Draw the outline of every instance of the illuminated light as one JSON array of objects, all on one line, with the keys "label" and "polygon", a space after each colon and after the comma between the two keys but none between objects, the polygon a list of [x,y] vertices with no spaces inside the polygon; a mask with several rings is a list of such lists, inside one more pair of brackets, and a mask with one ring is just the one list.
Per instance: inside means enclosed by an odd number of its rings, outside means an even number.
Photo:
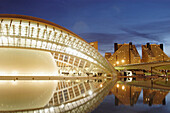
[{"label": "illuminated light", "polygon": [[126,60],[122,60],[122,63],[126,62],[124,61]]},{"label": "illuminated light", "polygon": [[[5,82],[1,82],[0,84],[0,88],[1,94],[0,101],[0,105],[6,103],[7,106],[0,107],[0,111],[6,111],[12,110],[10,111],[21,109],[30,109],[39,108],[45,106],[48,102],[56,88],[57,83],[51,80],[52,81],[42,80],[20,80],[14,79],[12,80],[5,80]],[[1,70],[2,70],[0,74],[5,74],[2,76],[23,76],[28,75],[26,76],[31,76],[36,74],[38,76],[46,75],[46,76],[50,75],[58,70],[56,63],[54,59],[51,54],[52,53],[41,51],[24,49],[12,48],[0,48],[0,54],[4,54],[0,56],[0,64]],[[34,101],[32,102],[34,103],[30,103],[30,100]]]},{"label": "illuminated light", "polygon": [[16,80],[12,80],[12,84],[15,85],[17,84],[17,81]]},{"label": "illuminated light", "polygon": [[101,83],[100,85],[101,89],[103,86]]},{"label": "illuminated light", "polygon": [[122,90],[126,89],[125,88],[124,84],[122,87]]},{"label": "illuminated light", "polygon": [[67,82],[72,82],[69,80],[67,80]]},{"label": "illuminated light", "polygon": [[83,94],[83,97],[85,97],[85,94]]},{"label": "illuminated light", "polygon": [[64,104],[63,104],[59,107],[64,108]]},{"label": "illuminated light", "polygon": [[0,72],[0,76],[5,76],[7,74],[4,72]]},{"label": "illuminated light", "polygon": [[0,83],[3,83],[1,84],[6,83],[10,81],[5,80],[0,80]]},{"label": "illuminated light", "polygon": [[116,65],[115,63],[114,66]]},{"label": "illuminated light", "polygon": [[13,71],[12,74],[12,76],[17,76],[18,74],[18,72],[17,71]]},{"label": "illuminated light", "polygon": [[47,109],[45,109],[45,113],[48,113],[49,110]]},{"label": "illuminated light", "polygon": [[68,106],[72,105],[70,104],[72,103],[67,103]]},{"label": "illuminated light", "polygon": [[119,64],[119,61],[117,61],[116,64]]},{"label": "illuminated light", "polygon": [[80,80],[76,80],[76,82],[80,82]]},{"label": "illuminated light", "polygon": [[40,110],[40,113],[43,113],[43,110]]},{"label": "illuminated light", "polygon": [[50,111],[53,112],[54,112],[54,107],[50,107]]},{"label": "illuminated light", "polygon": [[[65,44],[65,38],[64,38],[59,39],[54,37],[58,37],[60,30],[53,29],[57,27],[50,25],[41,23],[40,25],[35,21],[25,19],[25,20],[19,22],[19,19],[15,19],[18,21],[16,22],[15,20],[10,22],[10,19],[5,19],[1,25],[6,25],[6,24],[3,24],[3,23],[7,21],[8,25],[7,23],[7,29],[11,23],[14,27],[8,31],[7,31],[5,27],[2,31],[2,35],[5,35],[1,45],[5,45],[2,43],[6,43],[5,46],[9,46],[20,47],[24,48],[27,47],[34,49],[41,48],[39,49],[44,49],[46,50],[51,48],[55,52],[61,52],[66,53],[66,48],[69,46],[73,48],[72,54],[84,59],[91,61],[98,64],[103,68],[108,68],[108,72],[109,70],[110,69],[107,63],[102,56],[96,52],[94,48],[89,47],[85,42],[79,39],[78,40],[76,35],[69,34],[65,32],[65,30],[61,33],[64,37],[65,34],[67,34],[67,38],[68,40]],[[34,101],[28,105],[30,106],[24,105],[24,104],[28,103],[29,100],[27,102],[25,98],[25,103],[23,103],[23,106],[26,106],[26,108],[22,108],[22,106],[19,107],[21,108],[15,108],[15,105],[13,108],[13,105],[9,105],[9,109],[6,110],[16,109],[35,109],[31,107],[40,108],[43,106],[36,106],[41,103],[42,103],[41,100],[45,100],[46,95],[43,99],[43,92],[40,93],[40,89],[43,88],[45,92],[49,93],[52,89],[49,85],[50,84],[44,84],[44,86],[41,85],[43,84],[28,83],[31,82],[30,80],[25,82],[17,80],[17,87],[13,87],[17,89],[10,90],[12,89],[9,89],[9,90],[17,93],[18,89],[17,88],[18,86],[22,87],[22,93],[24,93],[26,89],[27,92],[31,90],[33,90],[31,94],[34,94],[32,95],[33,97],[35,93],[39,94],[36,99],[36,100],[40,102],[38,103],[29,97],[30,96],[30,92],[26,94],[21,95],[21,99],[23,95],[29,99]],[[23,75],[23,71],[19,70],[17,70],[18,72],[17,76],[23,76]],[[35,76],[48,76],[51,74],[35,74]],[[15,38],[16,33],[17,34],[19,34],[24,37],[21,38]],[[6,35],[9,31],[9,35],[13,35],[15,36],[7,37]],[[39,41],[35,40],[32,40],[32,38],[35,39],[35,38],[39,38],[40,40]],[[18,95],[14,95],[17,97],[14,99],[19,101],[18,99]],[[39,111],[41,110],[37,110],[37,112],[45,112],[45,110]],[[53,30],[55,34],[56,32],[58,36],[53,35]],[[78,45],[74,44],[73,40],[77,43],[79,43]],[[46,33],[43,34],[44,29],[46,29]],[[32,76],[32,73],[29,73],[28,76]],[[41,68],[42,64],[42,63],[38,64]],[[35,81],[36,80],[32,79],[36,83],[39,80]],[[84,54],[83,51],[87,52],[87,54]],[[67,47],[64,47],[67,42]],[[8,74],[11,74],[11,69]],[[7,92],[8,96],[11,93]],[[56,46],[60,45],[61,42],[62,46]],[[82,45],[84,46],[80,47],[78,47]],[[48,63],[48,59],[47,57],[47,61]],[[26,74],[24,74],[24,75],[28,75]],[[11,83],[11,82],[12,81],[8,82]],[[57,89],[55,88],[53,88],[53,89]],[[3,91],[0,92],[3,93]],[[29,26],[28,24],[29,21]],[[7,40],[10,39],[12,40]],[[59,49],[61,50],[56,50]],[[38,51],[40,50],[35,50]],[[81,50],[80,52],[78,51]],[[86,64],[85,67],[86,69]],[[0,86],[3,87],[5,86]],[[48,86],[49,88],[46,87]],[[49,90],[50,90],[50,91],[46,91]],[[1,112],[1,107],[0,110]]]},{"label": "illuminated light", "polygon": [[119,84],[117,84],[116,87],[119,88]]},{"label": "illuminated light", "polygon": [[94,94],[93,93],[91,90],[87,93],[90,95]]}]

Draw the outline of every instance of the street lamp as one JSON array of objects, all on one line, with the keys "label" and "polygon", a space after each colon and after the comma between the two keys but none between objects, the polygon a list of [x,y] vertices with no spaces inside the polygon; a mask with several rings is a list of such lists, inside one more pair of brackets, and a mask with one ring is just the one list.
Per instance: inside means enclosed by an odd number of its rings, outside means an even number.
[{"label": "street lamp", "polygon": [[124,84],[122,87],[122,90],[126,89],[125,88]]},{"label": "street lamp", "polygon": [[124,61],[126,60],[122,60],[122,63],[126,62]]},{"label": "street lamp", "polygon": [[119,64],[119,61],[117,61],[116,64]]}]

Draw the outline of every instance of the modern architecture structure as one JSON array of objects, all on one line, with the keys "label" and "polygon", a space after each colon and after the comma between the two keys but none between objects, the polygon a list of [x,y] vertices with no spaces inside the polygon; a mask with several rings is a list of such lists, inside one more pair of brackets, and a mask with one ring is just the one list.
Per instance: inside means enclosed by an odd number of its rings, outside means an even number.
[{"label": "modern architecture structure", "polygon": [[94,41],[96,42],[90,42],[89,44],[95,48],[97,51],[98,49],[98,41]]},{"label": "modern architecture structure", "polygon": [[1,52],[0,61],[0,108],[0,112],[8,112],[41,113],[67,112],[72,113],[85,112],[89,112],[95,108],[108,93],[113,84],[113,79],[117,74],[113,67],[107,61],[95,48],[90,45],[83,39],[74,33],[54,23],[38,18],[29,16],[10,14],[0,14],[0,54]]},{"label": "modern architecture structure", "polygon": [[160,104],[165,105],[166,103],[166,98],[165,100],[166,95],[170,92],[166,91],[168,92],[164,91],[160,91],[148,89],[143,89],[143,102],[144,104],[148,104],[149,106],[154,105],[159,105]]},{"label": "modern architecture structure", "polygon": [[136,103],[141,92],[141,88],[140,88],[133,86],[129,86],[122,84],[117,84],[119,83],[115,84],[113,88],[112,87],[111,91],[115,96],[115,105],[117,106],[122,104],[125,105],[129,105],[133,106],[135,103],[136,105]]},{"label": "modern architecture structure", "polygon": [[133,46],[131,41],[129,44],[119,44],[115,43],[114,46],[114,53],[112,56],[111,53],[105,53],[105,57],[113,66],[117,66],[121,65],[130,64],[140,63],[140,57],[138,52],[134,44]]},{"label": "modern architecture structure", "polygon": [[170,60],[170,58],[164,53],[163,48],[163,44],[159,44],[161,45],[147,43],[146,45],[142,45],[142,60],[140,61],[144,62],[148,62],[161,61],[166,61]]}]

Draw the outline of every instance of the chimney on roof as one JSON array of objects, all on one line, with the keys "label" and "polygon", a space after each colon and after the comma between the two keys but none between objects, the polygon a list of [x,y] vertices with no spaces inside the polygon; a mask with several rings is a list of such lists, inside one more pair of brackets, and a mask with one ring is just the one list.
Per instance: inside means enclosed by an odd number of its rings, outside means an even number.
[{"label": "chimney on roof", "polygon": [[147,48],[151,50],[151,48],[150,43],[147,43]]},{"label": "chimney on roof", "polygon": [[114,43],[114,51],[115,53],[118,49],[118,43]]},{"label": "chimney on roof", "polygon": [[129,48],[132,49],[132,42],[129,42]]},{"label": "chimney on roof", "polygon": [[160,48],[162,49],[163,52],[163,44],[160,44]]}]

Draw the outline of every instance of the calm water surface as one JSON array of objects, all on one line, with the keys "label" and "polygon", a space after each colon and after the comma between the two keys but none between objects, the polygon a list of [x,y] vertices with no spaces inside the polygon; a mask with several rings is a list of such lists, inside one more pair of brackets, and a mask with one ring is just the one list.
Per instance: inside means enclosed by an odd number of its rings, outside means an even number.
[{"label": "calm water surface", "polygon": [[170,95],[169,90],[160,89],[158,88],[138,86],[136,85],[128,85],[124,82],[125,83],[119,82],[117,82],[111,90],[109,94],[104,100],[92,113],[170,113]]}]

